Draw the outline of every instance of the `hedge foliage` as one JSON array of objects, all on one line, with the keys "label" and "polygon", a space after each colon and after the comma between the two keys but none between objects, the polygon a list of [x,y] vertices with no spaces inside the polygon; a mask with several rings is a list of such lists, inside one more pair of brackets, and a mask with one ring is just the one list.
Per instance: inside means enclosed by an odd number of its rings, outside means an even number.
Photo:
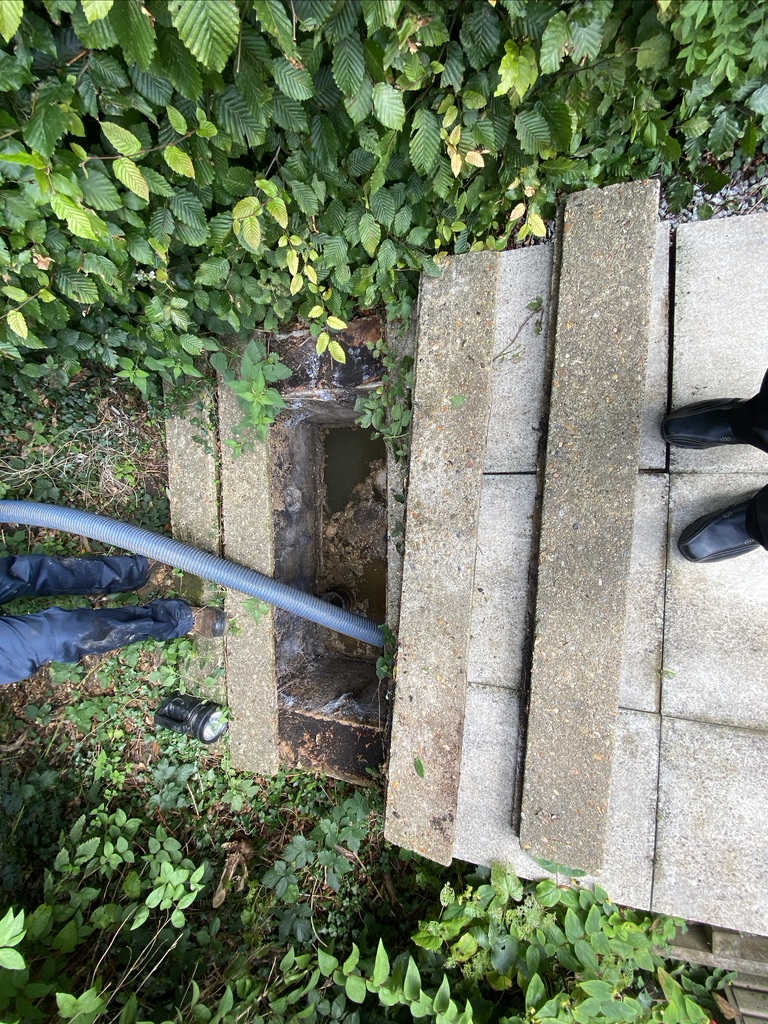
[{"label": "hedge foliage", "polygon": [[714,186],[724,178],[711,159],[743,161],[764,149],[768,94],[768,7],[756,0],[264,0],[2,0],[0,15],[0,257],[3,281],[0,320],[0,366],[8,374],[71,376],[84,360],[101,363],[147,390],[156,376],[200,375],[201,357],[221,346],[221,338],[300,319],[311,324],[319,349],[344,357],[332,334],[353,312],[385,303],[392,316],[408,316],[420,271],[437,274],[443,254],[514,244],[544,233],[558,191],[645,175],[686,173],[672,190],[681,204],[690,198],[692,171]]}]

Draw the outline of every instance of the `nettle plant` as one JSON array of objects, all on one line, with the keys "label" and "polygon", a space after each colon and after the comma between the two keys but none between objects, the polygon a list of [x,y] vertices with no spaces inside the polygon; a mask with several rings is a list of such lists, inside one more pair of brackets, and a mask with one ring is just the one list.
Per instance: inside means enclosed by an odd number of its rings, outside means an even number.
[{"label": "nettle plant", "polygon": [[[742,161],[761,152],[768,109],[768,28],[764,6],[749,0],[636,0],[257,0],[3,0],[0,9],[0,272],[0,373],[69,378],[84,360],[100,363],[150,394],[159,378],[198,377],[224,337],[273,330],[288,320],[309,323],[319,351],[341,361],[344,352],[334,335],[355,311],[385,305],[391,317],[408,317],[421,271],[437,275],[445,255],[543,238],[559,190],[696,167],[712,187],[724,176],[711,159]],[[681,178],[676,199],[687,202],[693,186]],[[264,405],[265,423],[277,409]]]}]

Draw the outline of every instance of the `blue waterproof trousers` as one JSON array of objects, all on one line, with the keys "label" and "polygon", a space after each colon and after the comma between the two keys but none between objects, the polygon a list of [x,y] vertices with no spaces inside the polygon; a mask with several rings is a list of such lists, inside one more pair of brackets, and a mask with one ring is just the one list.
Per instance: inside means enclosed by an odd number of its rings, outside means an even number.
[{"label": "blue waterproof trousers", "polygon": [[[54,607],[42,612],[23,615],[0,616],[0,685],[26,679],[48,661],[77,662],[86,654],[102,654],[146,639],[167,640],[181,636],[193,629],[193,608],[185,601],[174,599],[157,599],[147,605],[97,609],[88,608],[66,609]],[[148,561],[142,556],[119,556],[88,558],[54,557],[40,554],[0,558],[0,604],[24,597],[106,594],[136,590],[148,583]]]}]

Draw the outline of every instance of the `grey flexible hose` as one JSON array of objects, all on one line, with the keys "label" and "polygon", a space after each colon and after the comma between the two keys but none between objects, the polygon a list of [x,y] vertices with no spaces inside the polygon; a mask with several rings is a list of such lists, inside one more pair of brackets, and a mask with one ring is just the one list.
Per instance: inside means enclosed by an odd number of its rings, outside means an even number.
[{"label": "grey flexible hose", "polygon": [[58,506],[26,501],[0,500],[0,523],[11,523],[57,529],[94,539],[165,563],[228,588],[262,600],[267,603],[336,631],[381,648],[385,645],[381,627],[363,616],[345,610],[266,576],[256,571],[144,528],[116,521],[102,515]]}]

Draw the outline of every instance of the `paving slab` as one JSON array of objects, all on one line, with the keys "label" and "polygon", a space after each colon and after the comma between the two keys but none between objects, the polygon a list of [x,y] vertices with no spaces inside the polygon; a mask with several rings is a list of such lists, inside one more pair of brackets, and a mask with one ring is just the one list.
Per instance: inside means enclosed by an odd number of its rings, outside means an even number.
[{"label": "paving slab", "polygon": [[[475,863],[490,865],[497,860],[510,866],[522,877],[537,879],[549,874],[522,847],[513,826],[517,758],[516,754],[519,741],[520,697],[512,691],[470,684],[467,701],[464,747],[458,808],[455,857]],[[608,889],[612,898],[626,905],[641,907],[650,905],[654,845],[656,794],[658,772],[659,720],[657,715],[620,711],[616,768],[612,781],[608,830],[608,853],[601,877],[593,879]]]},{"label": "paving slab", "polygon": [[[750,397],[757,392],[768,363],[765,327],[768,317],[768,213],[681,225],[677,230],[672,405],[675,409],[695,401],[724,397]],[[765,473],[768,466],[764,452],[742,445],[703,450],[670,449],[670,466],[675,471]]]},{"label": "paving slab", "polygon": [[[547,345],[551,299],[553,248],[550,243],[501,253],[492,384],[491,414],[489,419],[485,469],[486,473],[535,472],[542,431],[546,430],[543,409]],[[528,308],[540,302],[540,309]]]},{"label": "paving slab", "polygon": [[658,182],[636,182],[571,196],[566,210],[543,506],[537,616],[520,840],[526,848],[553,861],[596,872],[603,864],[619,695],[617,656],[623,637],[649,341],[653,271],[657,248]]},{"label": "paving slab", "polygon": [[471,613],[471,630],[468,664],[469,682],[519,689],[522,666],[522,656],[528,627],[528,590],[532,553],[533,518],[536,495],[536,478],[532,475],[484,475],[482,483]]},{"label": "paving slab", "polygon": [[666,611],[662,708],[664,715],[752,728],[768,728],[768,638],[764,629],[768,613],[768,554],[760,549],[733,559],[704,565],[688,562],[677,552],[676,541],[682,529],[701,515],[727,505],[762,487],[766,478],[739,474],[673,474],[671,481],[670,534]]},{"label": "paving slab", "polygon": [[[237,625],[226,638],[226,662],[228,701],[232,716],[229,730],[232,764],[236,769],[263,774],[273,774],[278,770],[279,760],[274,625],[273,608],[257,619],[250,610],[254,603],[244,595],[228,590],[225,607]],[[242,416],[234,392],[221,381],[218,392],[219,424],[221,440],[221,482],[224,556],[270,576],[274,575],[274,550],[268,445],[256,442],[252,451],[235,458],[225,442]]]},{"label": "paving slab", "polygon": [[765,837],[768,832],[768,802],[764,799],[768,782],[768,736],[756,731],[664,717],[662,728],[657,847],[652,910],[753,933],[768,933],[768,906],[765,900],[768,866],[765,854]]},{"label": "paving slab", "polygon": [[619,695],[620,707],[658,713],[660,699],[664,613],[665,576],[667,557],[668,477],[664,474],[644,474],[638,477],[636,500],[637,504],[632,540]]},{"label": "paving slab", "polygon": [[385,832],[389,840],[446,865],[452,857],[466,687],[472,593],[479,508],[491,392],[490,384],[499,253],[484,252],[453,258],[439,280],[424,279],[419,309],[419,336],[413,408],[412,443],[399,640],[398,673],[392,724]]},{"label": "paving slab", "polygon": [[651,318],[644,405],[641,417],[640,469],[648,470],[664,470],[666,466],[667,447],[660,434],[659,425],[667,410],[668,393],[670,325],[670,227],[669,223],[658,223],[657,229],[656,249],[652,275]]}]

